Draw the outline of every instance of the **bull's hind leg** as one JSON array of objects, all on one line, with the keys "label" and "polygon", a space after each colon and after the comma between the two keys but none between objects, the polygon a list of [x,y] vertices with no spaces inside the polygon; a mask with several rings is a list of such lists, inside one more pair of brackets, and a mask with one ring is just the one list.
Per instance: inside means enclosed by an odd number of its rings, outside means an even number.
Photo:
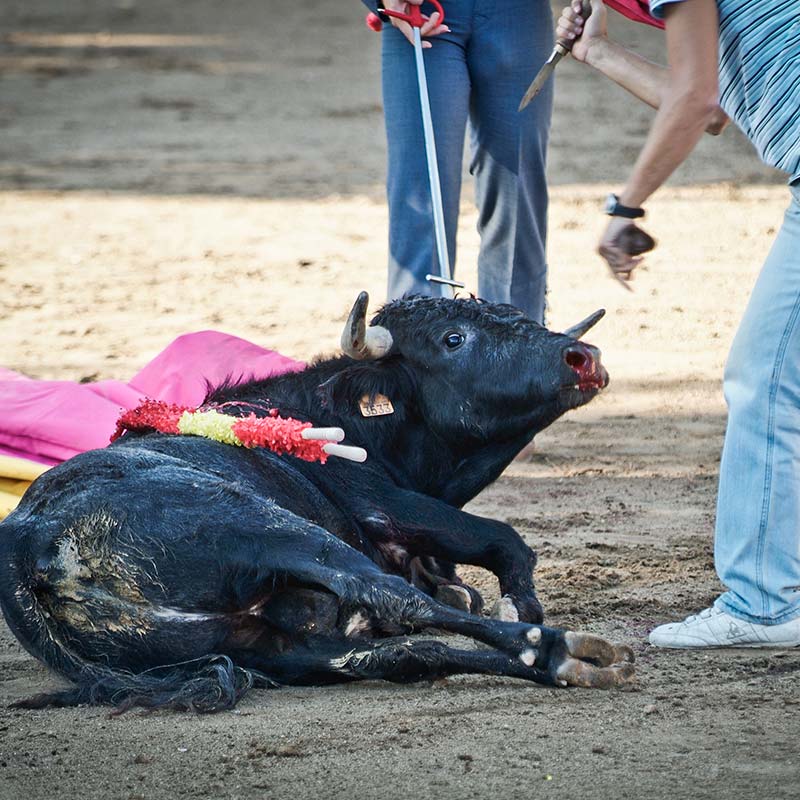
[{"label": "bull's hind leg", "polygon": [[[264,540],[270,570],[280,570],[293,585],[324,588],[339,599],[342,619],[346,619],[359,612],[377,624],[388,623],[413,632],[432,627],[467,636],[491,646],[497,653],[473,658],[468,664],[451,652],[446,663],[450,671],[490,671],[499,674],[512,674],[542,683],[561,685],[610,686],[628,682],[633,674],[633,656],[629,648],[614,646],[600,638],[541,626],[485,619],[444,606],[398,577],[384,573],[370,560],[326,531],[304,520],[295,517],[292,521],[293,535],[289,538],[271,538]],[[514,662],[514,673],[510,672],[508,658]],[[252,564],[252,568],[259,572],[259,564]],[[397,681],[402,670],[391,679]]]},{"label": "bull's hind leg", "polygon": [[253,650],[230,653],[231,658],[240,666],[266,676],[275,683],[285,685],[321,685],[361,680],[383,680],[399,683],[432,680],[456,674],[489,674],[536,680],[534,672],[517,658],[498,651],[468,650],[452,648],[440,641],[396,637],[379,640],[360,639],[348,641],[322,637],[315,637],[285,653],[266,657]]},{"label": "bull's hind leg", "polygon": [[360,597],[363,607],[375,614],[378,619],[405,625],[412,631],[430,627],[470,637],[494,648],[483,658],[469,651],[462,652],[445,649],[448,657],[444,662],[451,674],[455,672],[486,672],[523,678],[548,685],[572,685],[603,688],[625,684],[633,679],[633,654],[629,647],[613,645],[600,637],[540,626],[481,618],[440,604],[399,579],[384,575],[384,579],[366,587]]}]

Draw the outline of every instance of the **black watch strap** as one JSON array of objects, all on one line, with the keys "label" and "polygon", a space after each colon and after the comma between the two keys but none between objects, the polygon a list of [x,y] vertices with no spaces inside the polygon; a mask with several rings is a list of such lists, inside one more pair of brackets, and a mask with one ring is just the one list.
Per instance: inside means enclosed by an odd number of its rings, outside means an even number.
[{"label": "black watch strap", "polygon": [[637,219],[645,216],[645,210],[642,208],[638,208],[625,206],[620,203],[618,196],[612,193],[608,197],[606,201],[605,211],[608,215],[621,217],[629,219]]}]

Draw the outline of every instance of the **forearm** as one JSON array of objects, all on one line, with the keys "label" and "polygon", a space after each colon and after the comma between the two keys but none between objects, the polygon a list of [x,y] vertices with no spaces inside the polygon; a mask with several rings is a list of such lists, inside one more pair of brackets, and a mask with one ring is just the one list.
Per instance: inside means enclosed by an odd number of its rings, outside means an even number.
[{"label": "forearm", "polygon": [[640,207],[652,193],[663,184],[672,173],[692,152],[714,112],[715,104],[702,95],[692,92],[669,92],[662,102],[644,147],[637,160],[624,191],[619,195],[623,206]]},{"label": "forearm", "polygon": [[[641,207],[652,193],[661,186],[690,153],[701,136],[708,119],[713,112],[714,102],[703,102],[711,94],[671,89],[664,98],[651,128],[650,134],[623,191],[618,194],[621,205],[635,208]],[[634,268],[642,261],[641,254],[647,250],[631,246],[634,233],[645,234],[623,216],[612,216],[600,241],[598,251],[607,263],[614,278],[629,290]],[[649,239],[650,250],[655,243]]]},{"label": "forearm", "polygon": [[718,104],[718,12],[716,0],[695,0],[668,6],[666,13],[666,36],[669,65],[669,82],[647,140],[621,197],[622,204],[638,207],[651,195],[688,156],[696,145]]},{"label": "forearm", "polygon": [[[653,108],[659,109],[670,89],[670,76],[668,68],[650,61],[640,55],[605,37],[599,37],[592,41],[586,57],[586,63]],[[713,135],[719,134],[727,124],[729,118],[716,104],[704,129]]]},{"label": "forearm", "polygon": [[[612,48],[606,53],[612,61],[604,67],[619,77],[620,64],[645,77],[634,87],[653,100],[660,94],[658,109],[648,137],[624,189],[619,196],[622,205],[637,208],[642,206],[647,199],[689,155],[718,110],[718,50],[719,18],[716,0],[669,3],[665,9],[667,50],[670,69],[664,73],[666,80],[659,92],[659,74],[632,54],[623,54]],[[632,223],[623,216],[612,216],[600,241],[598,251],[610,267],[613,277],[626,286],[631,281],[634,270],[641,260],[640,251],[632,250],[627,239]],[[580,32],[580,24],[574,27],[574,10],[562,14],[560,26],[567,35]]]}]

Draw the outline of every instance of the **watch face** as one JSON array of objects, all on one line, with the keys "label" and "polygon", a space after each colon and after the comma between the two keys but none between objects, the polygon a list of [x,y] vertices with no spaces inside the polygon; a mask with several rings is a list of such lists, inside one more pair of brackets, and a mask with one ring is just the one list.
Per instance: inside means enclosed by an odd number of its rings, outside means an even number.
[{"label": "watch face", "polygon": [[616,195],[610,194],[606,199],[605,209],[605,213],[613,215],[615,211],[618,204],[618,199]]}]

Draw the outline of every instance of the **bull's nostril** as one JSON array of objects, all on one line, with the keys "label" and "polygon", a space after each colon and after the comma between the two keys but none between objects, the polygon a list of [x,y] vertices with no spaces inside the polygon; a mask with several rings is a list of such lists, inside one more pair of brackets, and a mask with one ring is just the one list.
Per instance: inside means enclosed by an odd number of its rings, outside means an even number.
[{"label": "bull's nostril", "polygon": [[586,366],[591,360],[587,353],[585,351],[575,348],[569,348],[565,353],[564,357],[567,364],[574,369],[580,369]]}]

